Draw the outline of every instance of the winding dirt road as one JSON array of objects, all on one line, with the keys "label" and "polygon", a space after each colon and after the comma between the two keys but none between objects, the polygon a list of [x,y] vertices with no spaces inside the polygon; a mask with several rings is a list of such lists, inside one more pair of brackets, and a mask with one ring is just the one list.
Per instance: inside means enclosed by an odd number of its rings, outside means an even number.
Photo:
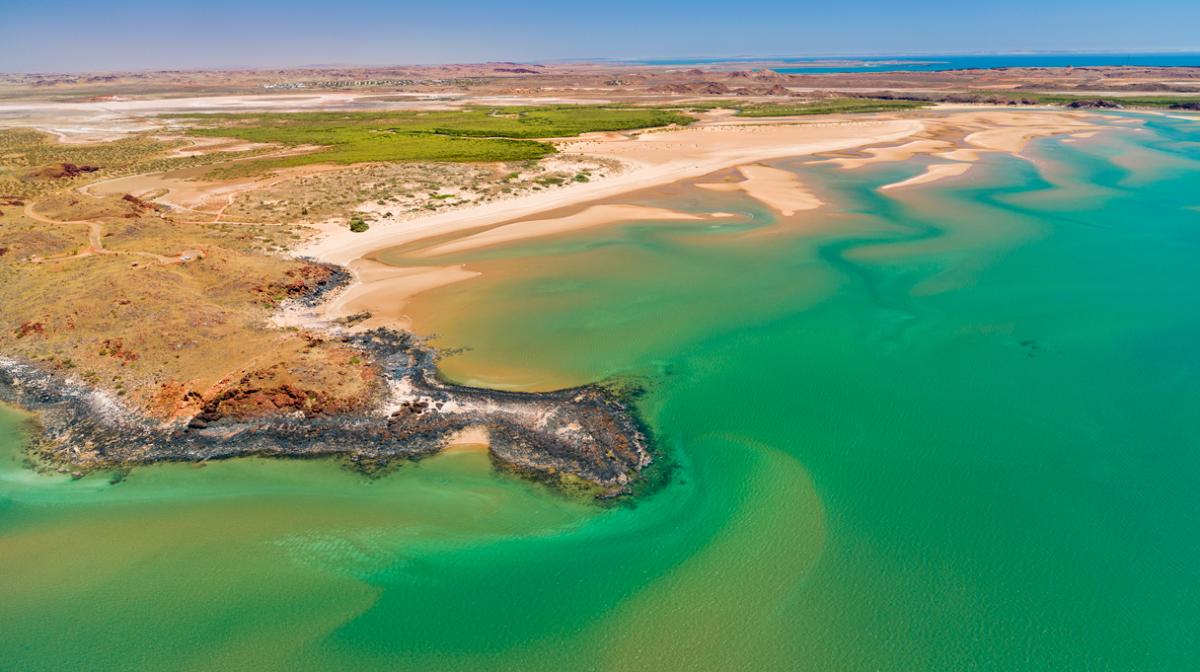
[{"label": "winding dirt road", "polygon": [[178,264],[190,261],[202,255],[195,251],[186,251],[174,256],[165,256],[147,252],[110,250],[104,247],[102,239],[104,229],[100,223],[88,220],[57,220],[38,213],[34,208],[34,203],[30,202],[24,206],[24,214],[34,220],[53,225],[86,225],[89,230],[89,246],[84,250],[72,255],[43,258],[37,257],[30,260],[36,263],[40,263],[52,261],[59,261],[82,258],[94,255],[121,255],[145,257],[153,259],[162,264]]}]

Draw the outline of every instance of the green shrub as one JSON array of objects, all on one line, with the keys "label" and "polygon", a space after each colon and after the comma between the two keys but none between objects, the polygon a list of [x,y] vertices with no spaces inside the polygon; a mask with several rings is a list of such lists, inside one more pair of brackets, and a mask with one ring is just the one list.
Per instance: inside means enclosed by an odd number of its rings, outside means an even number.
[{"label": "green shrub", "polygon": [[205,125],[189,131],[192,135],[239,138],[247,141],[288,145],[319,145],[325,148],[313,152],[246,162],[224,169],[223,178],[275,169],[317,163],[355,163],[381,161],[508,162],[540,159],[556,152],[552,144],[536,141],[542,138],[574,137],[586,132],[627,130],[674,124],[687,125],[695,119],[670,108],[591,106],[551,106],[533,107],[471,108],[443,111],[335,112],[204,114],[167,115]]},{"label": "green shrub", "polygon": [[928,107],[930,103],[921,101],[854,98],[833,98],[799,103],[747,105],[740,108],[736,114],[743,117],[760,117],[854,113],[866,113],[895,111]]}]

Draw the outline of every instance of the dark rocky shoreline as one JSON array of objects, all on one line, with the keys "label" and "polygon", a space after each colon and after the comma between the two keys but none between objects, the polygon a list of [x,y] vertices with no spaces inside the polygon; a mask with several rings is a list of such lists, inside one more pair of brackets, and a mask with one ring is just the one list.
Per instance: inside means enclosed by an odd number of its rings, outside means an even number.
[{"label": "dark rocky shoreline", "polygon": [[498,467],[601,497],[621,496],[651,460],[649,440],[626,402],[600,386],[586,386],[544,393],[519,393],[455,385],[442,381],[436,373],[435,352],[406,333],[379,329],[342,338],[370,355],[384,373],[388,391],[370,404],[371,410],[307,418],[300,414],[276,415],[244,420],[197,417],[166,424],[133,410],[109,393],[26,362],[0,356],[0,400],[36,413],[39,434],[30,450],[43,463],[79,472],[173,461],[192,462],[248,456],[309,457],[341,456],[367,471],[405,459],[415,459],[441,452],[459,430],[482,427],[488,433],[491,459]]}]

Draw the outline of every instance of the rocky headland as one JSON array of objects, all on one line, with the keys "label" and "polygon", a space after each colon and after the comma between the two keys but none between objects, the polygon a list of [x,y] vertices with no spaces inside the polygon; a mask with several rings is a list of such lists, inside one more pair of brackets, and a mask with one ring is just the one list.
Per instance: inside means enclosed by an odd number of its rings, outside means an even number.
[{"label": "rocky headland", "polygon": [[339,337],[348,345],[359,349],[378,366],[385,385],[364,409],[304,413],[288,403],[290,389],[260,390],[247,380],[237,393],[262,399],[284,398],[268,412],[248,414],[228,397],[209,400],[195,416],[166,423],[141,413],[109,393],[80,381],[15,358],[0,357],[0,400],[28,409],[36,415],[37,435],[29,450],[41,463],[80,475],[89,471],[166,462],[193,462],[249,456],[310,457],[341,456],[352,466],[370,472],[405,459],[428,457],[451,445],[463,430],[486,431],[492,461],[500,468],[602,498],[628,493],[630,484],[651,461],[648,438],[626,404],[601,386],[587,386],[542,393],[520,393],[461,386],[442,381],[435,370],[436,352],[405,332],[378,329]]}]

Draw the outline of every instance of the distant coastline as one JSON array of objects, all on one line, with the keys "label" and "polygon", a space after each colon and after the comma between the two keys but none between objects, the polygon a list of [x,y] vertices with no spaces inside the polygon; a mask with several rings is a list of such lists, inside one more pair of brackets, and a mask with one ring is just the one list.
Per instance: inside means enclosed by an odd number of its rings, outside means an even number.
[{"label": "distant coastline", "polygon": [[815,57],[775,58],[760,57],[655,59],[627,61],[634,65],[679,66],[761,63],[771,63],[779,66],[772,69],[785,74],[808,74],[913,71],[929,72],[955,70],[1032,67],[1200,67],[1200,52],[1175,53],[1054,53],[926,55],[836,56]]}]

